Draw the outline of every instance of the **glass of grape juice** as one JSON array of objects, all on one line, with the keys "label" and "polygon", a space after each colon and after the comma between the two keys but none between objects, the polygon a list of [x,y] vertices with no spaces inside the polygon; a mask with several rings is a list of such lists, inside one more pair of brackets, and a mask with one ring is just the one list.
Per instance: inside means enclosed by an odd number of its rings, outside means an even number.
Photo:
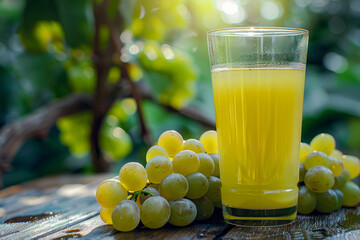
[{"label": "glass of grape juice", "polygon": [[273,226],[287,224],[293,222],[296,216],[297,209],[299,168],[299,149],[300,145],[303,101],[305,75],[308,41],[308,31],[303,29],[268,27],[242,27],[237,28],[213,30],[208,32],[208,48],[209,52],[219,147],[221,188],[223,214],[226,221],[231,224],[253,226]]}]

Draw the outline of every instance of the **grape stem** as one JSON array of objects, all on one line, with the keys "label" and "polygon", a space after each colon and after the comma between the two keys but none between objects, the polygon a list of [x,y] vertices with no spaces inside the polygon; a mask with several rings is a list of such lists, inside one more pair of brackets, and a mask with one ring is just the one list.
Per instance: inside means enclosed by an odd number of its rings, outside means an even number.
[{"label": "grape stem", "polygon": [[140,191],[139,192],[147,194],[151,196],[152,197],[156,195],[150,192],[145,190],[142,190]]},{"label": "grape stem", "polygon": [[133,193],[129,193],[129,195],[132,195],[131,200],[136,201],[139,195],[142,193],[150,195],[151,197],[155,196],[154,194],[148,191],[144,190],[141,190]]}]

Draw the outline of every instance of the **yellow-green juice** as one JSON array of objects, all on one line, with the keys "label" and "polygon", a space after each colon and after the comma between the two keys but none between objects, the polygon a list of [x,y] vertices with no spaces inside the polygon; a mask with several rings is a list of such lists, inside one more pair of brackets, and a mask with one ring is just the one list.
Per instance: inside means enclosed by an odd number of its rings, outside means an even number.
[{"label": "yellow-green juice", "polygon": [[[295,218],[298,193],[297,189],[299,161],[299,149],[301,133],[302,112],[305,72],[305,68],[300,66],[292,68],[217,68],[212,71],[212,80],[216,114],[216,122],[219,142],[220,172],[222,187],[222,202],[224,207],[235,211],[226,217],[230,218],[236,215],[236,209],[250,210],[249,219],[271,219],[271,213],[268,218],[263,215],[252,215],[251,210],[264,210],[281,209],[296,209],[289,214],[274,220],[287,220]],[[236,219],[248,219],[244,215]]]}]

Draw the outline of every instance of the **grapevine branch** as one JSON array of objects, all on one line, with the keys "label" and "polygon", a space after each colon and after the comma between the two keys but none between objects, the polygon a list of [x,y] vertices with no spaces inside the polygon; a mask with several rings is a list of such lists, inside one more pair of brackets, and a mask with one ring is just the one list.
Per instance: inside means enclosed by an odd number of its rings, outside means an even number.
[{"label": "grapevine branch", "polygon": [[10,168],[12,159],[18,150],[26,140],[34,137],[45,138],[49,130],[60,117],[70,115],[84,110],[88,110],[91,108],[93,99],[92,99],[91,95],[85,94],[76,94],[60,100],[58,100],[22,119],[10,124],[4,126],[0,131],[0,187],[1,185],[1,178],[3,173]]},{"label": "grapevine branch", "polygon": [[171,112],[185,117],[189,119],[197,121],[199,123],[205,127],[209,128],[210,129],[215,129],[215,121],[212,120],[205,116],[198,110],[190,106],[186,106],[181,109],[177,109],[169,105],[167,105],[158,101],[151,92],[145,85],[146,84],[138,84],[137,87],[139,90],[141,97],[146,100],[149,100],[155,103],[164,108],[169,112]]},{"label": "grapevine branch", "polygon": [[136,83],[131,80],[127,74],[127,70],[126,70],[123,68],[124,75],[127,77],[125,78],[131,87],[132,95],[132,96],[135,100],[137,105],[137,115],[138,117],[141,130],[141,135],[143,139],[147,144],[151,144],[151,137],[146,124],[144,117],[142,106],[141,101],[142,103],[142,97],[136,84]]},{"label": "grapevine branch", "polygon": [[[127,64],[123,63],[121,67],[121,71],[123,75],[124,79],[126,79],[131,88],[132,96],[135,100],[137,105],[137,114],[141,131],[141,135],[143,139],[147,144],[151,144],[151,136],[147,127],[143,112],[142,106],[141,101],[142,103],[142,98],[139,92],[139,90],[137,86],[131,79],[128,73]],[[119,55],[121,55],[121,49],[123,45],[122,44],[119,38],[120,34],[118,30],[114,24],[108,21],[108,25],[113,43]]]},{"label": "grapevine branch", "polygon": [[110,166],[108,161],[104,157],[101,151],[99,141],[101,127],[105,116],[112,104],[111,100],[106,102],[107,94],[106,88],[107,74],[110,67],[112,57],[113,47],[112,41],[109,41],[106,50],[104,51],[101,50],[100,39],[100,26],[104,21],[105,16],[104,12],[107,5],[108,5],[108,1],[106,0],[99,4],[95,1],[93,1],[93,6],[95,30],[93,42],[93,62],[95,69],[97,78],[96,87],[94,95],[94,103],[92,107],[92,119],[90,139],[91,153],[92,160],[93,166],[96,172],[106,172]]},{"label": "grapevine branch", "polygon": [[[117,84],[109,87],[107,80],[107,77],[110,67],[114,65],[115,63],[114,59],[121,56],[121,48],[124,46],[120,40],[120,31],[124,26],[122,19],[117,11],[114,18],[111,22],[107,16],[107,9],[109,6],[109,0],[105,0],[100,4],[93,0],[93,8],[95,24],[95,30],[93,44],[93,63],[96,71],[97,79],[97,85],[94,96],[93,115],[93,121],[91,127],[90,143],[92,160],[94,168],[97,172],[105,172],[110,168],[109,163],[105,158],[101,151],[99,144],[99,139],[101,127],[107,112],[113,104],[116,98],[111,98],[111,87],[120,87],[125,83],[121,79],[125,79],[130,86],[130,90],[138,108],[138,116],[141,129],[141,135],[146,143],[150,143],[150,135],[145,122],[142,110],[141,102],[141,98],[135,85],[129,77],[127,70],[127,66],[124,62],[120,65],[122,75]],[[100,25],[107,25],[110,35],[106,49],[102,51],[100,41]]]},{"label": "grapevine branch", "polygon": [[[0,178],[2,173],[10,168],[13,157],[25,141],[31,138],[45,138],[49,130],[56,122],[59,118],[87,110],[91,110],[93,107],[93,96],[86,94],[75,94],[63,99],[55,101],[18,121],[4,126],[0,131]],[[195,120],[204,126],[210,128],[215,128],[215,122],[202,115],[199,111],[189,106],[183,108],[179,110],[167,105],[159,103],[148,88],[146,88],[144,84],[137,84],[139,94],[142,98],[153,102],[163,107],[170,112],[181,115],[189,119]],[[127,87],[117,88],[112,89],[107,97],[111,99],[110,102],[114,101],[115,99],[129,97],[132,95]],[[125,81],[123,78],[121,81]]]}]

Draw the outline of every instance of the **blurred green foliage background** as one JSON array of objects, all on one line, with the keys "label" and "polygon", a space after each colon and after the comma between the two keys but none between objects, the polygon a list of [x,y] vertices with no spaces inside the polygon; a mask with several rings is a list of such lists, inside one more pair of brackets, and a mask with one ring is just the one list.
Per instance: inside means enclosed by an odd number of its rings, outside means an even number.
[{"label": "blurred green foliage background", "polygon": [[[338,148],[348,154],[360,155],[360,1],[356,0],[151,0],[111,0],[108,16],[119,10],[125,20],[125,29],[119,37],[124,45],[120,61],[129,63],[129,73],[132,81],[140,81],[149,86],[152,92],[161,103],[165,103],[177,109],[187,106],[194,108],[214,121],[214,111],[206,39],[206,33],[209,29],[239,26],[289,26],[310,29],[310,38],[304,108],[302,140],[308,142],[318,133],[327,132],[335,136]],[[91,0],[0,0],[0,127],[17,120],[56,99],[60,99],[75,92],[93,93],[96,83],[96,77],[91,59],[94,28],[94,20]],[[46,140],[30,139],[19,151],[12,164],[12,169],[3,176],[4,187],[42,176],[62,172],[93,172],[89,152],[89,140],[91,116],[88,111],[59,119]],[[140,129],[136,115],[137,107],[133,98],[118,99],[108,113],[101,131],[100,145],[106,156],[116,162],[114,169],[114,174],[124,162],[132,160],[143,162],[147,147],[140,137]],[[169,111],[158,104],[144,100],[143,104],[145,119],[154,141],[166,129],[176,129],[186,138],[198,138],[206,128],[197,122]],[[116,81],[120,75],[118,68],[111,68],[107,81]],[[105,28],[100,30],[100,41],[109,35]]]}]

